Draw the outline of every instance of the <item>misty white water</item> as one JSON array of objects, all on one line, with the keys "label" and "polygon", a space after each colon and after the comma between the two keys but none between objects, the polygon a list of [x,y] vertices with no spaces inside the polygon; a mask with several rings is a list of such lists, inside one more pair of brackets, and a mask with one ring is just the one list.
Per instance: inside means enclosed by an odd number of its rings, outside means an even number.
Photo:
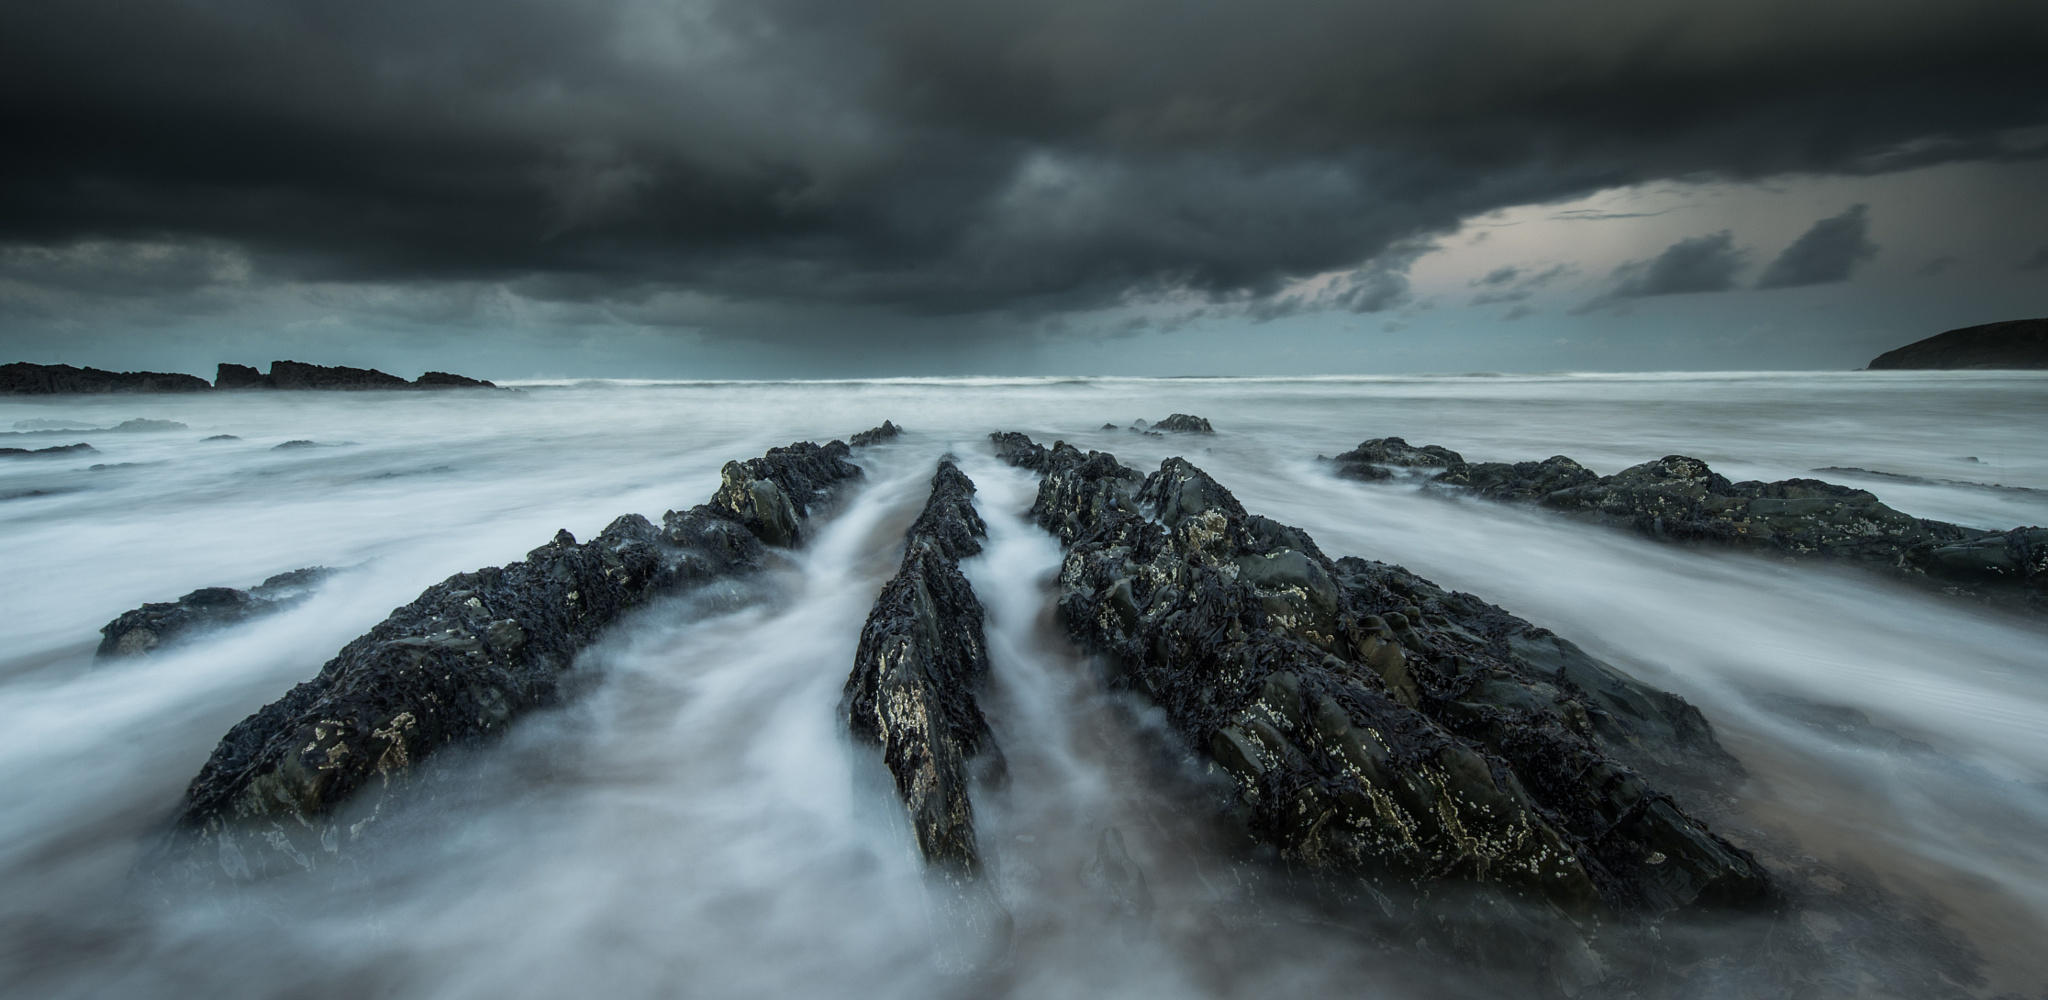
[{"label": "misty white water", "polygon": [[[1988,528],[2048,523],[2048,377],[2005,373],[1846,373],[1266,380],[974,379],[853,382],[533,385],[506,393],[123,396],[0,399],[0,446],[37,448],[88,440],[96,454],[0,459],[0,996],[954,995],[974,990],[932,952],[950,934],[870,753],[845,738],[836,709],[864,616],[894,564],[936,458],[950,450],[977,484],[991,539],[965,568],[987,610],[994,674],[985,704],[1012,779],[976,805],[1016,935],[996,989],[1013,995],[1273,995],[1285,989],[1402,995],[1450,988],[1399,967],[1343,926],[1218,927],[1237,892],[1193,810],[1202,775],[1174,766],[1145,707],[1112,695],[1061,638],[1046,606],[1058,547],[1021,517],[1035,483],[987,455],[986,431],[1006,428],[1107,450],[1142,470],[1186,454],[1256,511],[1307,529],[1326,552],[1397,562],[1438,583],[1479,594],[1698,704],[1754,775],[1730,815],[1923,902],[1984,957],[1985,993],[2048,986],[2048,620],[1997,612],[1845,570],[1673,548],[1537,512],[1334,479],[1314,459],[1379,435],[1447,445],[1478,461],[1569,455],[1602,473],[1675,452],[1700,457],[1733,479],[1778,479],[1839,465],[1915,479],[1830,474],[1911,513]],[[312,675],[340,646],[447,574],[515,560],[562,528],[586,538],[618,514],[686,507],[710,496],[721,464],[793,440],[839,438],[888,418],[911,433],[855,455],[869,477],[789,562],[716,599],[662,604],[630,617],[578,662],[589,690],[562,708],[526,718],[503,740],[434,762],[452,791],[405,815],[347,877],[263,885],[250,905],[136,905],[126,880],[139,848],[230,725]],[[300,607],[145,659],[95,665],[98,626],[137,604],[316,564],[346,568]],[[1215,437],[1153,437],[1097,428],[1181,412],[1209,417]],[[1143,892],[1105,890],[1105,860],[1143,872]],[[135,418],[181,421],[185,430],[82,431]]]}]

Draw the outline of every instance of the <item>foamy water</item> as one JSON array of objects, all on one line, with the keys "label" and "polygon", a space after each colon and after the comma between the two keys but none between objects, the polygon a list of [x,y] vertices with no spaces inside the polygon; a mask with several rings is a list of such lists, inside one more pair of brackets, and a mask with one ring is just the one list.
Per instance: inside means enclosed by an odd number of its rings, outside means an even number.
[{"label": "foamy water", "polygon": [[[1001,427],[1111,451],[1141,470],[1183,453],[1259,512],[1308,529],[1328,553],[1386,560],[1502,605],[1699,704],[1755,776],[1734,814],[1818,857],[1876,869],[1889,889],[1928,901],[1984,955],[1988,990],[2048,990],[2048,732],[2048,626],[1851,572],[1670,548],[1537,512],[1333,479],[1314,459],[1390,433],[1496,461],[1568,454],[1602,473],[1674,452],[1695,455],[1732,478],[1783,478],[1832,464],[1922,478],[1920,483],[1840,477],[1911,513],[1989,528],[2048,522],[2048,471],[2048,376],[1847,373],[1267,380],[971,379],[811,383],[574,383],[492,394],[243,394],[0,400],[0,426],[110,427],[132,417],[180,421],[187,430],[29,433],[0,442],[18,448],[90,441],[94,455],[0,460],[0,908],[0,995],[396,995],[1269,995],[1289,989],[1411,995],[1449,988],[1386,958],[1353,930],[1232,926],[1240,895],[1200,813],[1202,775],[1176,762],[1145,707],[1111,695],[1053,626],[1046,607],[1059,550],[1022,517],[1036,483],[987,456],[985,432]],[[840,437],[888,418],[911,433],[855,455],[870,475],[806,548],[739,589],[636,613],[579,662],[589,690],[561,709],[526,718],[503,741],[439,759],[442,789],[345,875],[157,906],[131,900],[125,874],[226,728],[316,671],[340,646],[447,574],[514,560],[564,527],[584,538],[627,511],[654,515],[708,498],[721,464],[795,439]],[[977,484],[990,541],[964,568],[986,607],[994,673],[986,704],[1011,780],[976,799],[996,886],[1017,927],[1006,955],[977,955],[923,885],[914,848],[870,753],[843,737],[836,709],[863,617],[894,564],[934,462],[950,450]],[[346,568],[301,607],[144,660],[94,665],[98,626],[136,604],[315,564]],[[1149,437],[1097,428],[1181,411],[1211,418],[1216,437]],[[936,952],[1001,972],[972,981]],[[1103,872],[1141,871],[1142,894]]]}]

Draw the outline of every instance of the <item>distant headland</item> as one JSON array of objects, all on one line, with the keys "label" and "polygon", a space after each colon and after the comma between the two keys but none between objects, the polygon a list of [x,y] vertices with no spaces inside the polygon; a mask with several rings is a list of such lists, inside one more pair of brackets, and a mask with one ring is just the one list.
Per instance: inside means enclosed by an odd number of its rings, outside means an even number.
[{"label": "distant headland", "polygon": [[495,389],[493,382],[432,370],[411,381],[379,370],[337,366],[325,366],[282,360],[272,362],[267,375],[250,366],[222,362],[213,383],[189,374],[152,372],[116,372],[87,367],[17,363],[0,365],[0,394],[192,392],[222,390],[391,390],[468,388]]},{"label": "distant headland", "polygon": [[1951,330],[1884,353],[1871,361],[1867,367],[1872,370],[1925,369],[2031,369],[2048,368],[2048,317],[1999,322]]}]

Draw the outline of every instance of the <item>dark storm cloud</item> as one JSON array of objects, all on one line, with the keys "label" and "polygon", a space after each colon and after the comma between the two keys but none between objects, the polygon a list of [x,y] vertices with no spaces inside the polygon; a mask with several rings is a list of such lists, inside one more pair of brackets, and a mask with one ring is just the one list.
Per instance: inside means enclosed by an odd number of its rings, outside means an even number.
[{"label": "dark storm cloud", "polygon": [[1282,294],[1296,278],[1360,267],[1317,305],[1374,312],[1407,299],[1405,244],[1492,209],[1662,178],[1875,171],[1913,163],[2014,155],[2000,134],[2047,119],[2048,7],[1997,0],[1648,2],[1471,0],[1431,5],[1300,0],[1255,5],[1126,0],[994,2],[767,0],[412,0],[190,0],[173,3],[73,2],[0,5],[0,118],[11,152],[0,160],[0,244],[59,253],[119,240],[244,252],[257,282],[517,282],[522,294],[573,302],[643,304],[674,290],[749,301],[869,307],[921,314],[1084,307],[1172,288],[1226,300]]},{"label": "dark storm cloud", "polygon": [[1857,264],[1876,256],[1878,248],[1868,237],[1869,222],[1867,205],[1857,204],[1838,215],[1819,220],[1767,266],[1757,282],[1760,289],[1784,288],[1846,281]]},{"label": "dark storm cloud", "polygon": [[1582,312],[1621,300],[1666,295],[1729,291],[1735,286],[1735,276],[1747,262],[1747,252],[1735,246],[1731,231],[1723,230],[1716,233],[1680,240],[1652,259],[1626,263],[1615,269],[1611,277],[1613,285],[1609,291],[1580,308]]}]

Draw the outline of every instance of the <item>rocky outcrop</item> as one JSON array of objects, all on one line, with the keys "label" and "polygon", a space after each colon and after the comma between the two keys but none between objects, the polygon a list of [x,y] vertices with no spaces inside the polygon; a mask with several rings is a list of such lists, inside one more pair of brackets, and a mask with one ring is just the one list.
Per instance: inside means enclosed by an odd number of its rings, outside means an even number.
[{"label": "rocky outcrop", "polygon": [[[1431,467],[1443,467],[1430,482],[1496,500],[1528,502],[1633,530],[1660,541],[1708,544],[1802,559],[1825,559],[1868,567],[1912,582],[1931,584],[1956,593],[2014,597],[2048,608],[2048,527],[2020,527],[2005,531],[1987,531],[1908,515],[1884,504],[1868,491],[1811,479],[1731,482],[1694,457],[1669,456],[1602,477],[1564,456],[1522,463],[1468,463],[1455,452],[1433,446]],[[1377,439],[1348,454],[1398,454],[1386,444],[1400,439]],[[1381,457],[1385,465],[1422,464]]]},{"label": "rocky outcrop", "polygon": [[260,371],[254,367],[230,363],[220,363],[217,367],[217,372],[214,384],[217,389],[251,389],[272,387],[268,378]]},{"label": "rocky outcrop", "polygon": [[1365,441],[1360,446],[1333,459],[1340,476],[1368,481],[1389,479],[1394,475],[1387,467],[1421,468],[1444,467],[1463,460],[1455,453],[1437,446],[1413,447],[1398,436]]},{"label": "rocky outcrop", "polygon": [[[1644,774],[1710,787],[1736,772],[1698,713],[1675,696],[1644,688],[1560,638],[1467,595],[1450,594],[1396,567],[1350,559],[1332,562],[1303,531],[1245,512],[1228,491],[1183,459],[1170,459],[1148,478],[1108,456],[1059,444],[1048,450],[998,438],[999,453],[1015,464],[1048,469],[1031,514],[1068,547],[1059,582],[1060,615],[1075,640],[1105,657],[1118,680],[1158,704],[1179,736],[1232,781],[1234,811],[1248,834],[1327,885],[1399,907],[1401,899],[1506,910],[1527,902],[1585,935],[1607,917],[1652,918],[1679,910],[1760,904],[1773,894],[1756,861],[1697,822]],[[1489,943],[1448,930],[1455,948],[1485,950]]]},{"label": "rocky outcrop", "polygon": [[987,529],[972,507],[973,483],[950,461],[940,461],[926,506],[911,527],[901,568],[882,591],[863,627],[853,669],[845,686],[842,708],[854,738],[880,748],[910,819],[920,851],[932,870],[958,882],[975,879],[982,871],[969,792],[975,771],[1000,769],[1000,756],[975,698],[990,668],[980,606],[957,561],[979,552]]},{"label": "rocky outcrop", "polygon": [[0,448],[0,457],[25,457],[44,456],[53,457],[93,453],[97,451],[88,443],[81,442],[69,445],[45,447],[38,449]]},{"label": "rocky outcrop", "polygon": [[1906,369],[2048,369],[2048,318],[2034,318],[1993,323],[1951,330],[1887,352],[1873,359],[1867,366],[1870,370]]},{"label": "rocky outcrop", "polygon": [[443,748],[490,738],[522,715],[560,700],[574,657],[621,616],[659,596],[676,594],[763,564],[768,546],[797,542],[804,518],[860,473],[842,442],[820,446],[806,442],[772,450],[765,457],[725,465],[721,486],[710,502],[653,522],[638,515],[622,516],[585,543],[563,531],[516,563],[452,576],[347,645],[311,679],[232,728],[192,783],[163,840],[147,859],[144,869],[161,882],[177,884],[249,879],[328,865],[372,827],[385,799],[416,785],[420,764]]},{"label": "rocky outcrop", "polygon": [[902,429],[891,421],[885,420],[884,424],[866,431],[860,432],[852,436],[849,440],[852,445],[857,447],[865,446],[896,438],[902,433]]},{"label": "rocky outcrop", "polygon": [[176,641],[287,609],[303,601],[332,571],[322,567],[310,567],[272,576],[259,585],[246,590],[224,587],[207,587],[190,592],[174,602],[150,602],[118,616],[100,629],[103,638],[95,654],[102,659],[148,654]]},{"label": "rocky outcrop", "polygon": [[79,368],[67,365],[43,365],[27,363],[0,364],[0,394],[122,393],[139,392],[185,392],[209,390],[213,387],[202,378],[182,373],[142,372],[114,372],[89,367]]},{"label": "rocky outcrop", "polygon": [[496,388],[495,384],[487,380],[477,379],[452,373],[436,371],[429,371],[424,373],[411,384],[417,388]]},{"label": "rocky outcrop", "polygon": [[1153,430],[1172,433],[1186,433],[1211,434],[1215,433],[1209,421],[1202,417],[1180,413],[1175,413],[1151,426]]},{"label": "rocky outcrop", "polygon": [[402,378],[374,369],[366,369],[343,366],[323,366],[290,361],[273,361],[267,379],[270,388],[286,390],[301,389],[345,390],[408,388],[411,384]]},{"label": "rocky outcrop", "polygon": [[269,373],[265,374],[250,366],[223,363],[218,366],[215,387],[222,389],[335,390],[496,388],[491,382],[445,372],[429,371],[412,382],[379,370],[337,366],[323,366],[285,360],[272,361]]}]

